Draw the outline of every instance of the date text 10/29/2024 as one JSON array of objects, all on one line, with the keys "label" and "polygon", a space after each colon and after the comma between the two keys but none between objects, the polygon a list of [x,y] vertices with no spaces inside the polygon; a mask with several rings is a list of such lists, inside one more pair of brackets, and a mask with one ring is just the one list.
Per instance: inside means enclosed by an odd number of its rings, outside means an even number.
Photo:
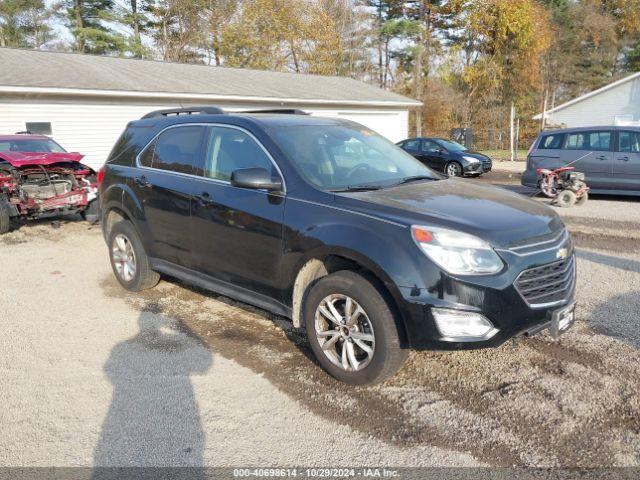
[{"label": "date text 10/29/2024", "polygon": [[371,478],[398,478],[399,474],[398,470],[385,468],[241,468],[233,470],[233,477],[238,478],[247,477],[294,478],[352,478],[356,477]]}]

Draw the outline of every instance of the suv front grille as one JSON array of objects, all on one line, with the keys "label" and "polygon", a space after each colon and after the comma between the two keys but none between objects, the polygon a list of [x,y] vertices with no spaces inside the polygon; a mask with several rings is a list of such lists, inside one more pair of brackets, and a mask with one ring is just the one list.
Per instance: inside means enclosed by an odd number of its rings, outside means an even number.
[{"label": "suv front grille", "polygon": [[517,290],[530,307],[534,308],[548,306],[565,301],[573,288],[575,281],[575,259],[573,254],[567,259],[541,266],[525,270],[516,279],[515,286]]},{"label": "suv front grille", "polygon": [[524,240],[524,241],[517,242],[509,246],[509,251],[516,254],[516,255],[523,256],[531,255],[546,251],[555,250],[565,246],[570,249],[570,238],[567,229],[562,227],[562,229],[554,233]]}]

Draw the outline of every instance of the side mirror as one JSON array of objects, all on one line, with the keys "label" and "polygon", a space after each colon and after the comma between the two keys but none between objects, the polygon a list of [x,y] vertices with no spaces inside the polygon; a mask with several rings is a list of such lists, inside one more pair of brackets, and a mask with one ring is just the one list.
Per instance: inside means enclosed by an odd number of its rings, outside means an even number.
[{"label": "side mirror", "polygon": [[239,169],[232,172],[230,181],[233,186],[252,189],[265,189],[269,191],[281,191],[283,186],[281,178],[273,178],[267,170],[263,168],[249,168],[245,169]]}]

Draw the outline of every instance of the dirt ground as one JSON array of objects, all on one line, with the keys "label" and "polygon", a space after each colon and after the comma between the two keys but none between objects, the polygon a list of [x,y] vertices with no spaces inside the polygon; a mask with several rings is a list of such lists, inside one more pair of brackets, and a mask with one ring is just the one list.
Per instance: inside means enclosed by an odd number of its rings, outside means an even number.
[{"label": "dirt ground", "polygon": [[[5,325],[0,340],[7,348],[0,350],[0,371],[16,389],[3,388],[0,398],[11,414],[0,419],[0,465],[23,465],[44,458],[56,465],[122,464],[118,442],[136,443],[136,434],[119,425],[131,419],[117,414],[131,405],[118,394],[118,378],[157,376],[124,361],[112,368],[114,352],[123,347],[128,358],[142,344],[157,354],[181,350],[180,343],[168,342],[164,333],[141,326],[141,319],[162,319],[201,355],[212,355],[215,367],[207,373],[161,373],[162,378],[191,378],[197,422],[198,458],[187,460],[182,453],[169,459],[157,456],[172,449],[163,430],[144,451],[143,462],[167,464],[239,465],[252,458],[275,465],[309,464],[342,465],[380,463],[398,466],[482,465],[560,467],[640,466],[640,279],[639,242],[640,222],[635,213],[613,220],[605,216],[584,217],[563,213],[577,245],[579,279],[577,324],[556,342],[544,333],[532,339],[518,339],[495,349],[460,352],[413,352],[400,374],[381,385],[366,388],[345,386],[328,377],[313,360],[302,333],[294,330],[288,320],[166,277],[155,289],[132,295],[121,289],[111,274],[99,228],[75,221],[64,221],[57,230],[44,223],[22,228],[0,238],[0,265],[12,285],[0,299],[1,322]],[[172,400],[163,390],[141,395],[149,402],[140,412],[145,429],[153,422],[155,406]],[[61,298],[83,305],[73,315],[49,304]],[[608,201],[637,206],[624,198],[589,201],[597,212],[612,208]],[[81,453],[69,457],[50,447],[60,441]],[[514,184],[507,171],[481,181]],[[71,384],[95,393],[81,401],[68,400],[79,394]],[[343,445],[361,452],[346,459],[338,453]],[[72,367],[80,369],[84,376],[64,382]],[[46,441],[35,441],[44,428]],[[39,393],[25,401],[25,391]],[[302,457],[295,445],[306,445]],[[56,379],[42,382],[46,372]],[[230,391],[222,394],[211,385]]]}]

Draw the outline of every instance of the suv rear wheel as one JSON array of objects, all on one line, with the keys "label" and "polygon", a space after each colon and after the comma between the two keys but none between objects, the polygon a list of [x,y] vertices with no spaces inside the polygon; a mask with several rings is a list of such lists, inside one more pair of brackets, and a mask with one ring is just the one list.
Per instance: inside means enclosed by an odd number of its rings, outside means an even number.
[{"label": "suv rear wheel", "polygon": [[335,378],[346,383],[357,385],[378,383],[393,375],[403,364],[409,352],[400,346],[400,334],[396,320],[390,307],[376,287],[363,277],[351,271],[340,271],[322,278],[312,288],[305,303],[305,322],[306,332],[312,349],[321,366]]},{"label": "suv rear wheel", "polygon": [[127,221],[122,221],[117,223],[113,226],[109,236],[109,251],[112,268],[117,280],[125,289],[135,292],[154,287],[160,281],[160,275],[150,268],[149,259],[145,252],[139,237],[132,224]]}]

